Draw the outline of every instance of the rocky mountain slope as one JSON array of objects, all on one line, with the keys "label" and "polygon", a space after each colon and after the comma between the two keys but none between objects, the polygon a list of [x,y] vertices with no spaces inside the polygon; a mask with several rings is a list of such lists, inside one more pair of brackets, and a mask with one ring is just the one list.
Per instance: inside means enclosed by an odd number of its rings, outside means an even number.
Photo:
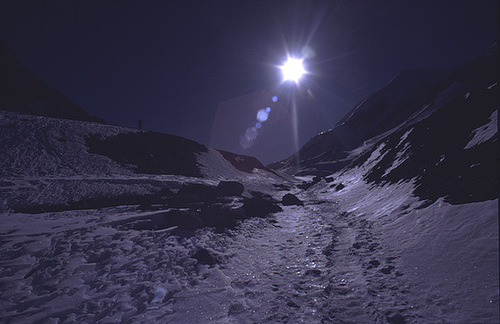
[{"label": "rocky mountain slope", "polygon": [[[457,107],[461,115],[467,114],[477,115],[483,112],[489,116],[494,109],[495,90],[491,91],[479,91],[487,88],[497,82],[498,72],[496,45],[492,52],[469,64],[452,71],[441,69],[434,69],[405,71],[398,75],[386,86],[365,100],[344,117],[335,127],[314,137],[307,143],[293,156],[283,161],[272,164],[272,168],[298,174],[325,175],[339,170],[353,162],[360,148],[373,144],[397,130],[405,128],[424,119],[439,109],[459,105],[460,98],[471,95],[484,97],[485,102],[476,102],[474,98],[468,102],[467,107]],[[468,136],[473,129],[473,125],[462,131]],[[443,129],[447,121],[442,119]]]},{"label": "rocky mountain slope", "polygon": [[328,175],[343,168],[350,169],[361,166],[377,155],[377,162],[372,164],[364,179],[377,184],[416,180],[415,194],[424,199],[432,201],[444,196],[449,202],[460,203],[489,200],[498,197],[498,150],[497,117],[499,93],[498,78],[498,59],[496,49],[492,52],[450,73],[442,74],[442,70],[414,71],[404,72],[393,80],[390,84],[360,104],[334,128],[313,138],[297,152],[298,158],[292,157],[270,167],[299,174]]}]

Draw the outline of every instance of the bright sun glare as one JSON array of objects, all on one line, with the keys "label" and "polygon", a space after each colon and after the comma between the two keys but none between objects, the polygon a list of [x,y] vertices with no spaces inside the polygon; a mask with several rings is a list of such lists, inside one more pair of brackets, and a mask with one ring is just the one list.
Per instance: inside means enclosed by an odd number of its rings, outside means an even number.
[{"label": "bright sun glare", "polygon": [[281,69],[283,73],[283,81],[293,81],[297,83],[305,72],[306,72],[303,66],[303,59],[298,59],[289,57],[285,64],[281,67]]}]

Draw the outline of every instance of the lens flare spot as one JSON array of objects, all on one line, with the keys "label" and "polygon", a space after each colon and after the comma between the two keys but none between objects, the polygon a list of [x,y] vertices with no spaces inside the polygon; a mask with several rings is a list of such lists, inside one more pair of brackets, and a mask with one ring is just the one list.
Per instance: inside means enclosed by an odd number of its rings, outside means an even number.
[{"label": "lens flare spot", "polygon": [[303,47],[301,52],[303,56],[303,57],[308,58],[312,58],[316,56],[316,52],[310,47],[308,46],[304,46],[306,47]]},{"label": "lens flare spot", "polygon": [[256,139],[257,137],[257,128],[255,127],[251,127],[246,130],[245,137],[250,141],[252,141]]},{"label": "lens flare spot", "polygon": [[262,127],[262,124],[259,122],[257,122],[255,126],[258,130],[259,129]]},{"label": "lens flare spot", "polygon": [[268,107],[264,110],[269,114],[271,112],[271,108],[269,107]]},{"label": "lens flare spot", "polygon": [[277,96],[273,96],[272,99],[273,102],[277,102],[278,101],[278,97]]},{"label": "lens flare spot", "polygon": [[257,117],[256,117],[259,122],[264,122],[268,119],[269,115],[269,113],[266,109],[262,109],[257,112]]}]

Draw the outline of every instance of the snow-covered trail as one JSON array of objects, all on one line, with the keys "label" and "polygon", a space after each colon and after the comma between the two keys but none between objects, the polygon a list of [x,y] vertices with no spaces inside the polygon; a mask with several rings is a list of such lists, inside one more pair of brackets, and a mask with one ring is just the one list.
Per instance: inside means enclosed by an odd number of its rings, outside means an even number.
[{"label": "snow-covered trail", "polygon": [[[355,221],[339,212],[335,201],[315,201],[313,197],[302,197],[306,202],[306,206],[285,206],[283,211],[268,218],[247,219],[237,228],[226,233],[216,233],[207,229],[197,231],[193,236],[181,237],[165,231],[140,231],[108,226],[110,220],[135,217],[140,213],[132,206],[38,214],[3,214],[4,225],[0,242],[0,286],[4,292],[0,298],[1,320],[11,323],[40,322],[69,323],[73,322],[126,323],[248,323],[276,322],[305,323],[401,323],[404,316],[409,323],[412,315],[404,297],[404,285],[393,266],[395,258],[384,255],[375,236],[371,235],[369,223]],[[219,262],[212,267],[198,263],[192,256],[201,248],[209,250]],[[157,286],[166,289],[168,293],[158,305],[152,304]]]},{"label": "snow-covered trail", "polygon": [[187,289],[174,297],[176,303],[171,307],[174,312],[170,318],[173,323],[201,323],[209,321],[233,323],[274,322],[285,322],[289,320],[308,322],[319,322],[323,316],[321,309],[325,302],[325,291],[329,283],[327,265],[327,248],[331,242],[334,232],[331,227],[322,222],[321,216],[305,218],[303,207],[288,207],[269,221],[265,219],[254,219],[246,221],[231,237],[225,237],[223,243],[217,242],[209,248],[217,254],[224,256],[227,261],[207,271],[207,277],[201,284]]},{"label": "snow-covered trail", "polygon": [[405,297],[408,290],[401,273],[397,271],[395,264],[397,257],[386,256],[366,222],[355,222],[339,212],[336,203],[308,198],[305,207],[298,206],[284,207],[284,211],[276,214],[271,220],[259,219],[248,220],[229,237],[221,237],[222,241],[211,241],[208,248],[224,260],[220,265],[204,269],[204,279],[197,285],[188,287],[171,298],[167,303],[171,314],[166,317],[171,323],[261,323],[265,322],[316,323],[410,323],[415,316]]},{"label": "snow-covered trail", "polygon": [[[234,229],[220,234],[208,229],[197,230],[192,236],[165,230],[139,230],[117,225],[116,220],[131,220],[151,213],[133,205],[96,209],[34,214],[3,214],[0,240],[0,322],[11,323],[345,323],[384,323],[475,322],[494,323],[498,317],[498,271],[494,270],[498,262],[498,236],[490,224],[496,223],[497,206],[495,201],[462,206],[452,206],[438,202],[427,208],[405,213],[398,206],[403,204],[405,212],[412,209],[398,190],[381,189],[363,190],[361,185],[351,184],[339,193],[319,186],[299,194],[306,206],[284,206],[283,211],[265,218],[249,218]],[[212,266],[199,263],[194,256],[201,249],[208,251],[218,262]],[[475,230],[462,226],[475,212],[479,215]],[[166,295],[155,305],[153,301],[157,287],[167,289]],[[439,236],[446,229],[455,235]],[[370,215],[375,209],[380,215]]]}]

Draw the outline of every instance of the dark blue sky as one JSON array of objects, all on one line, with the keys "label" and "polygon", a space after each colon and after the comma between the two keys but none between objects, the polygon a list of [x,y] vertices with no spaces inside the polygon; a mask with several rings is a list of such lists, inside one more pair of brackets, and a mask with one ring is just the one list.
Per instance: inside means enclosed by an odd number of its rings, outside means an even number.
[{"label": "dark blue sky", "polygon": [[[493,0],[462,0],[326,1],[143,1],[3,0],[0,4],[0,37],[11,47],[18,59],[50,86],[55,87],[83,108],[112,124],[136,127],[138,119],[144,120],[144,128],[178,135],[209,144],[219,106],[236,98],[247,98],[258,90],[270,94],[286,93],[287,84],[280,86],[280,71],[275,67],[284,61],[288,50],[297,56],[307,44],[316,54],[304,63],[311,74],[303,78],[298,94],[299,145],[317,133],[333,127],[340,118],[362,100],[388,82],[401,70],[439,66],[453,67],[475,58],[496,41],[497,2]],[[278,157],[255,151],[264,162],[271,162]],[[293,152],[280,152],[278,158],[284,158]],[[282,100],[286,109],[289,102]]]}]

